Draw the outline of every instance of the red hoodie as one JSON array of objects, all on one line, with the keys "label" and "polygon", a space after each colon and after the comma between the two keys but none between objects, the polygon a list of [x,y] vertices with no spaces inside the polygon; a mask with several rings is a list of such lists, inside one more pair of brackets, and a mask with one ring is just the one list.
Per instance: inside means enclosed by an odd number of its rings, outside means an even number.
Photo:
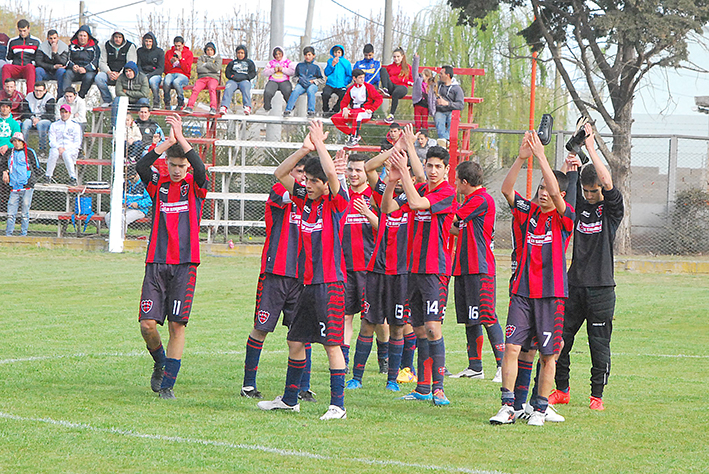
[{"label": "red hoodie", "polygon": [[[362,86],[366,88],[367,101],[362,105],[362,109],[369,110],[374,112],[381,106],[383,99],[381,95],[373,85],[365,82]],[[350,93],[351,89],[357,85],[353,83],[347,90],[341,102],[341,108],[350,107],[350,103],[352,99]]]},{"label": "red hoodie", "polygon": [[180,61],[178,67],[173,66],[172,62],[173,56],[175,53],[175,48],[174,46],[165,53],[165,59],[164,72],[165,74],[176,73],[180,73],[190,78],[193,61],[193,54],[186,45],[183,47]]},{"label": "red hoodie", "polygon": [[400,64],[398,65],[393,63],[382,67],[386,69],[389,75],[391,82],[396,85],[410,86],[413,85],[412,72],[410,64],[403,78],[400,74],[402,69]]}]

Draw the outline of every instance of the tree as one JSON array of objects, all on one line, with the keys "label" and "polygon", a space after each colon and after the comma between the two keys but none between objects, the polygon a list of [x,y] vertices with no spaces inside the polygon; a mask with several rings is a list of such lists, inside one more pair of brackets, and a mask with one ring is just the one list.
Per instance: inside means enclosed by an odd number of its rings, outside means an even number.
[{"label": "tree", "polygon": [[[638,85],[650,70],[657,67],[689,67],[687,43],[693,32],[701,34],[702,26],[709,21],[709,4],[703,1],[679,0],[598,0],[594,2],[583,2],[579,0],[530,0],[535,17],[528,26],[519,32],[534,50],[548,48],[552,59],[576,107],[583,115],[590,116],[591,110],[600,115],[613,134],[611,148],[596,134],[598,147],[610,165],[614,183],[623,194],[626,207],[626,216],[618,232],[616,243],[619,253],[630,252],[630,158],[633,96]],[[486,15],[506,3],[512,10],[529,4],[523,0],[448,0],[450,5],[460,9],[459,23],[484,29]],[[582,90],[573,77],[576,70],[581,73],[586,91]]]}]

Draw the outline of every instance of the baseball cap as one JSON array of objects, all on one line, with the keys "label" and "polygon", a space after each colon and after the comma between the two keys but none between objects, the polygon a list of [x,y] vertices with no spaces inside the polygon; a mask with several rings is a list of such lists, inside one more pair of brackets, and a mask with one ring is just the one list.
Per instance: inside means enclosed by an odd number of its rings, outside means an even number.
[{"label": "baseball cap", "polygon": [[67,110],[65,111],[71,112],[71,108],[68,104],[64,104],[60,107],[60,111],[63,110]]},{"label": "baseball cap", "polygon": [[24,137],[22,133],[20,132],[15,132],[12,136],[10,140],[19,140],[25,143]]}]

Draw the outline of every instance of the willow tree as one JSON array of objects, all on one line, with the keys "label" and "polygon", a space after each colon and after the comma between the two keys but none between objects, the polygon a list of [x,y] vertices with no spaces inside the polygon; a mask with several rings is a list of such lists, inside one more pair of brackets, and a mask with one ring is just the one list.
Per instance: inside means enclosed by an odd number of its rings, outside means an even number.
[{"label": "willow tree", "polygon": [[[648,72],[657,67],[688,67],[688,40],[693,33],[701,34],[703,25],[709,21],[709,4],[702,0],[597,0],[593,2],[574,0],[447,0],[451,6],[460,9],[459,22],[475,28],[484,27],[484,19],[489,12],[498,10],[502,3],[514,10],[531,7],[535,16],[519,33],[534,50],[548,48],[552,58],[576,107],[582,114],[590,116],[592,110],[599,115],[614,135],[609,146],[597,135],[597,144],[610,166],[615,184],[623,193],[626,206],[626,216],[620,228],[616,244],[620,253],[630,252],[630,172],[632,113],[633,100],[636,89]],[[578,83],[573,80],[578,70],[584,80]]]}]

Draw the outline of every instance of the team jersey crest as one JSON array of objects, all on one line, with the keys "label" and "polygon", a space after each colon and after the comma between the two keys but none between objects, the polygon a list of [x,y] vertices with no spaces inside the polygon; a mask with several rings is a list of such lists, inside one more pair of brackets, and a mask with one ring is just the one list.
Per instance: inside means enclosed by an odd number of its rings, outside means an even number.
[{"label": "team jersey crest", "polygon": [[146,300],[142,300],[141,303],[141,309],[143,313],[149,313],[151,310],[153,306],[153,301],[148,299]]}]

